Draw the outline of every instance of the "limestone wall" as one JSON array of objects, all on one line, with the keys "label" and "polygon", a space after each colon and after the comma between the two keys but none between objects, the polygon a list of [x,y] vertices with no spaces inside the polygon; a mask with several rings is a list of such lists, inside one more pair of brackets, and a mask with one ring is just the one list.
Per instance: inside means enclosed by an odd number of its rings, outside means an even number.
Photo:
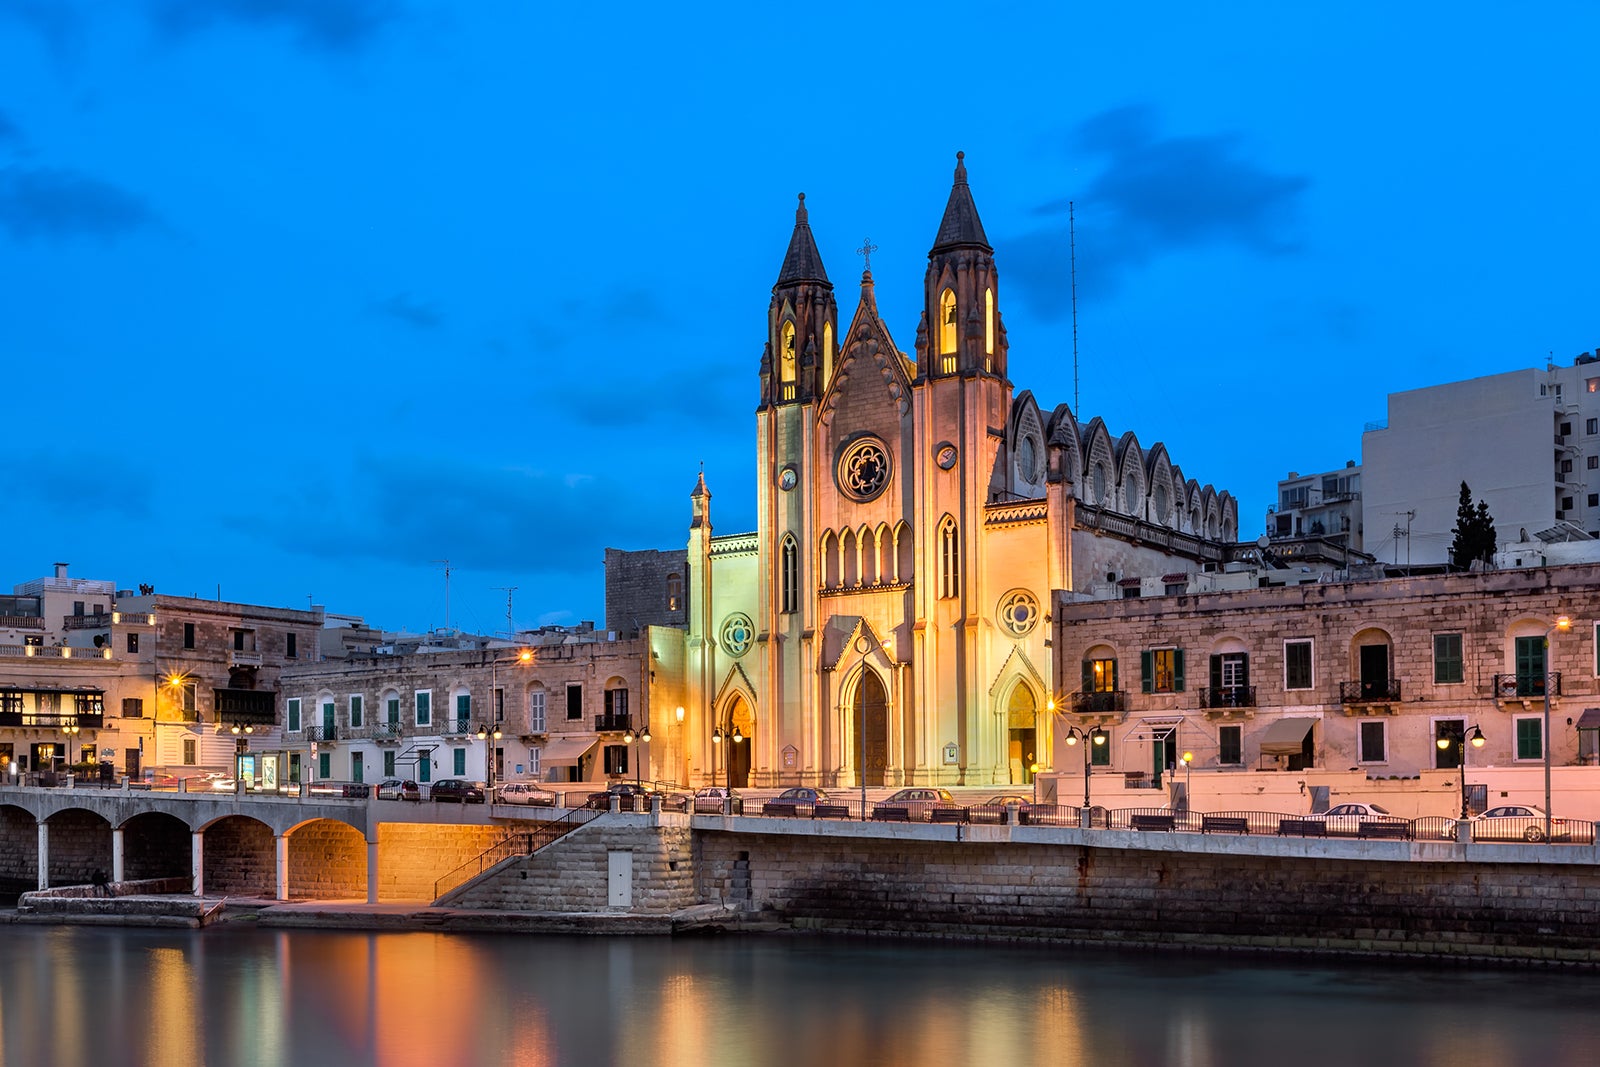
[{"label": "limestone wall", "polygon": [[492,848],[502,840],[520,834],[516,827],[436,824],[383,823],[380,828],[378,901],[432,901],[437,880]]}]

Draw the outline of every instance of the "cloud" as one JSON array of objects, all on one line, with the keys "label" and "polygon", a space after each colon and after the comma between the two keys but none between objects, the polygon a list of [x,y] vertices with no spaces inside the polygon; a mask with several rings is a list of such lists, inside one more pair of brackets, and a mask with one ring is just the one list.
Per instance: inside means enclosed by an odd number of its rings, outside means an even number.
[{"label": "cloud", "polygon": [[25,512],[80,520],[84,507],[83,486],[95,484],[115,487],[114,491],[98,494],[94,505],[104,518],[115,514],[131,520],[145,520],[153,514],[156,497],[156,476],[148,464],[131,455],[112,451],[91,453],[54,448],[19,451],[0,467],[0,497]]},{"label": "cloud", "polygon": [[687,523],[687,485],[663,487],[660,479],[637,478],[638,471],[581,478],[558,473],[424,456],[385,456],[357,455],[352,470],[322,474],[268,500],[259,511],[237,512],[223,519],[230,529],[266,539],[280,549],[334,561],[365,559],[410,564],[447,557],[460,568],[504,572],[592,575],[601,563],[606,544],[654,544],[665,532],[651,518],[675,503]]},{"label": "cloud", "polygon": [[0,17],[13,19],[38,34],[55,56],[61,58],[75,51],[81,36],[81,14],[70,0],[0,0]]},{"label": "cloud", "polygon": [[392,318],[420,330],[430,331],[438,328],[442,322],[442,317],[434,305],[415,300],[410,293],[402,293],[374,302],[368,307],[375,313]]},{"label": "cloud", "polygon": [[403,15],[403,5],[396,0],[146,0],[150,15],[161,30],[174,37],[185,36],[215,25],[232,23],[248,27],[284,28],[295,34],[302,43],[335,52],[355,51],[370,42],[380,31]]},{"label": "cloud", "polygon": [[1174,251],[1233,246],[1266,256],[1282,256],[1299,250],[1292,234],[1301,197],[1311,182],[1306,176],[1273,173],[1247,157],[1239,135],[1160,136],[1152,109],[1132,105],[1103,113],[1079,125],[1073,143],[1077,153],[1101,160],[1099,174],[1079,193],[1039,205],[1034,213],[1053,222],[1007,242],[1007,262],[1022,289],[1045,316],[1065,314],[1070,233],[1066,221],[1069,199],[1075,203],[1079,292],[1086,297],[1115,290],[1128,273]]},{"label": "cloud", "polygon": [[156,216],[142,198],[90,175],[64,168],[12,166],[0,168],[0,226],[21,242],[32,239],[61,240],[91,235],[109,241],[157,222]]},{"label": "cloud", "polygon": [[20,146],[23,140],[21,131],[5,112],[0,111],[0,145],[11,144]]}]

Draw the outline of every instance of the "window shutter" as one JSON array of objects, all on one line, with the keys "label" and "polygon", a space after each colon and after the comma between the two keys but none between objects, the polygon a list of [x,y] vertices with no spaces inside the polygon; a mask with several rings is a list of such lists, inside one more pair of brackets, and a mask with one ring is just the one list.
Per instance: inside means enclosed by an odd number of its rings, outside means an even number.
[{"label": "window shutter", "polygon": [[1177,649],[1173,651],[1174,661],[1174,691],[1183,692],[1185,687],[1184,670],[1184,653],[1182,649]]},{"label": "window shutter", "polygon": [[1239,660],[1240,664],[1240,686],[1249,686],[1249,654],[1240,654]]},{"label": "window shutter", "polygon": [[1141,678],[1141,691],[1147,694],[1153,692],[1153,653],[1149,650],[1142,650],[1140,654]]},{"label": "window shutter", "polygon": [[1210,655],[1210,686],[1214,691],[1222,689],[1222,657],[1217,654]]},{"label": "window shutter", "polygon": [[1082,661],[1082,680],[1081,691],[1086,693],[1093,691],[1094,685],[1092,661],[1086,659]]}]

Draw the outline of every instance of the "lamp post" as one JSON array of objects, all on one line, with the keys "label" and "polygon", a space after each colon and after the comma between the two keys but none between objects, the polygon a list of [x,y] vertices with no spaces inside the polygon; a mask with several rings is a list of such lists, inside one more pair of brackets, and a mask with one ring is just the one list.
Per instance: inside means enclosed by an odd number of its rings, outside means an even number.
[{"label": "lamp post", "polygon": [[1545,841],[1550,840],[1552,798],[1551,775],[1550,696],[1550,633],[1557,631],[1566,632],[1572,623],[1568,616],[1562,615],[1557,618],[1554,624],[1545,631],[1542,642],[1543,702],[1542,746],[1544,759],[1545,827]]},{"label": "lamp post", "polygon": [[229,729],[235,740],[235,794],[245,792],[244,777],[242,773],[242,760],[248,749],[248,735],[253,734],[254,726],[249,723],[234,722]]},{"label": "lamp post", "polygon": [[499,740],[503,735],[500,725],[496,722],[491,728],[481,723],[477,726],[476,737],[481,740],[485,741],[486,763],[486,800],[492,803],[492,799],[494,787],[494,747],[489,739]]},{"label": "lamp post", "polygon": [[1192,751],[1184,751],[1181,755],[1180,759],[1185,771],[1184,807],[1187,811],[1192,805],[1191,772],[1194,755]]},{"label": "lamp post", "polygon": [[[641,745],[638,758],[634,760],[636,775],[636,786],[642,787],[642,764],[644,757],[644,752],[642,745],[647,744],[652,740],[647,723],[642,725],[641,731],[637,738]],[[624,737],[625,745],[632,745],[636,738],[630,726],[625,732]]]},{"label": "lamp post", "polygon": [[[744,739],[737,726],[730,723],[730,728],[724,731],[720,723],[714,727],[712,738],[714,746],[724,746],[725,741],[735,744],[741,743]],[[725,783],[728,794],[727,803],[731,809],[731,765],[726,747],[722,748]],[[715,775],[713,774],[713,786],[715,783]]]},{"label": "lamp post", "polygon": [[1091,751],[1096,746],[1104,746],[1107,740],[1107,735],[1103,729],[1097,726],[1091,731],[1083,731],[1076,727],[1069,728],[1065,741],[1068,746],[1076,746],[1081,742],[1086,742],[1083,747],[1084,767],[1084,795],[1083,808],[1087,809],[1091,806],[1090,799],[1090,781],[1092,772],[1091,761]]},{"label": "lamp post", "polygon": [[1442,751],[1448,751],[1453,744],[1458,750],[1460,773],[1460,792],[1461,802],[1459,819],[1464,820],[1469,818],[1465,775],[1466,765],[1465,758],[1466,746],[1469,742],[1474,748],[1481,748],[1485,743],[1485,738],[1478,726],[1473,724],[1469,734],[1464,732],[1461,737],[1453,739],[1447,736],[1438,738],[1435,745]]}]

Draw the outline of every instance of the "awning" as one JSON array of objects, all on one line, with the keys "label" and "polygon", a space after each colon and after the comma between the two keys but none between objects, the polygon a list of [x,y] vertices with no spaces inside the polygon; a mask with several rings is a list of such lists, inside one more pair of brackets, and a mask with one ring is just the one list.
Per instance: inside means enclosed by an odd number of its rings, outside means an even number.
[{"label": "awning", "polygon": [[546,743],[540,750],[541,766],[556,766],[577,765],[580,761],[598,742],[598,738],[559,738]]},{"label": "awning", "polygon": [[1124,742],[1148,742],[1169,740],[1183,721],[1182,717],[1176,718],[1155,718],[1139,720],[1124,738]]},{"label": "awning", "polygon": [[1600,708],[1585,708],[1575,724],[1577,730],[1593,729],[1600,730]]},{"label": "awning", "polygon": [[1302,752],[1304,739],[1315,724],[1317,720],[1313,718],[1282,718],[1271,724],[1262,739],[1260,749],[1263,755],[1295,755]]}]

